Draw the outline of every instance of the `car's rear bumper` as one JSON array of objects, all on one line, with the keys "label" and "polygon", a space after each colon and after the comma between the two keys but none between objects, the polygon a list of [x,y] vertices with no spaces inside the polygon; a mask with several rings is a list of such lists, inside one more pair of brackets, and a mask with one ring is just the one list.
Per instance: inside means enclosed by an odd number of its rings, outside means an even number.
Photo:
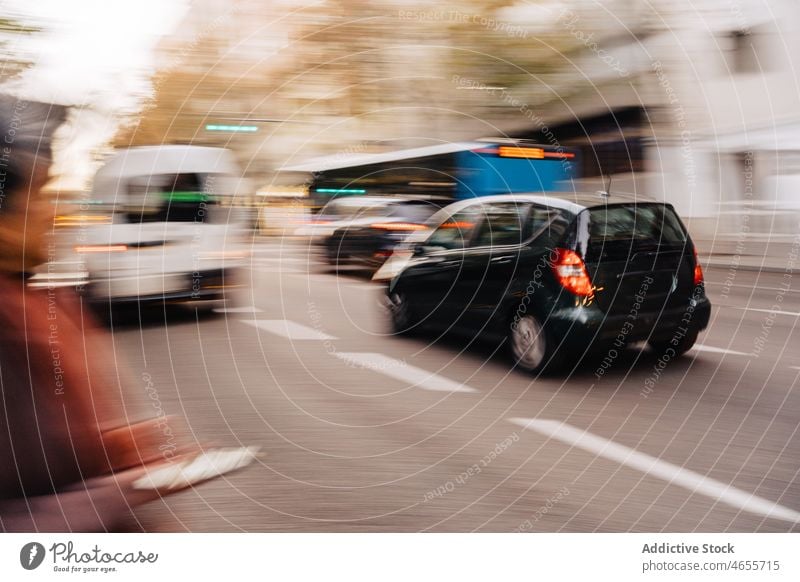
[{"label": "car's rear bumper", "polygon": [[89,300],[93,303],[101,304],[110,303],[115,305],[146,304],[179,304],[192,305],[198,307],[208,307],[212,308],[223,307],[226,301],[226,297],[224,293],[218,292],[202,292],[196,293],[177,292],[171,293],[145,295],[127,296],[102,297],[94,295],[89,295]]},{"label": "car's rear bumper", "polygon": [[170,303],[223,304],[227,293],[239,286],[239,280],[235,269],[215,269],[215,270],[136,276],[92,278],[85,288],[85,295],[92,302],[121,304],[130,303]]},{"label": "car's rear bumper", "polygon": [[684,335],[701,331],[707,327],[710,317],[711,304],[709,300],[704,296],[690,301],[685,306],[660,312],[628,314],[609,316],[595,306],[557,310],[548,315],[545,325],[556,338],[568,345],[585,347],[594,344],[606,344],[615,342],[630,343],[646,340],[668,340],[675,336]]}]

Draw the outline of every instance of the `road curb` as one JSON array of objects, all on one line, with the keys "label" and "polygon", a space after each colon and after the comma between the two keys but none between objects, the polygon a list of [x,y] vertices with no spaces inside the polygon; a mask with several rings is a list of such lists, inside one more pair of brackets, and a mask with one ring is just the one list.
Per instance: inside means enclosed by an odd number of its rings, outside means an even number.
[{"label": "road curb", "polygon": [[732,262],[712,261],[705,261],[701,260],[701,264],[703,268],[712,269],[717,269],[743,271],[761,272],[778,273],[782,273],[786,272],[786,266],[762,265],[744,264],[740,262],[739,264],[733,264]]}]

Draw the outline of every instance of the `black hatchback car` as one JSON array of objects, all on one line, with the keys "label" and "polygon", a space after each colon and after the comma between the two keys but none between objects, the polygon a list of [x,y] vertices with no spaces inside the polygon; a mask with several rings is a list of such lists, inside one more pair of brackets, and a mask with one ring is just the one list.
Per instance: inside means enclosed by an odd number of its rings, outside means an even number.
[{"label": "black hatchback car", "polygon": [[710,319],[710,303],[705,294],[703,275],[693,243],[672,205],[603,195],[565,195],[504,195],[461,201],[444,208],[430,219],[427,230],[413,234],[374,278],[391,279],[387,288],[388,305],[395,332],[404,333],[428,324],[506,339],[513,359],[518,366],[529,371],[554,370],[568,359],[577,361],[590,349],[643,341],[673,359],[690,349]]}]

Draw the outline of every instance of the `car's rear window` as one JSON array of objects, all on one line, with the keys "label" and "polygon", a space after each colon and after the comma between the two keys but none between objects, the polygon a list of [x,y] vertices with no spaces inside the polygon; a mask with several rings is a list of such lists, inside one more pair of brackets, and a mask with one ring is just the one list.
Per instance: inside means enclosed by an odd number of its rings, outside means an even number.
[{"label": "car's rear window", "polygon": [[608,250],[628,248],[633,250],[650,249],[679,249],[686,246],[687,236],[680,222],[671,207],[659,204],[616,205],[590,209],[589,216],[590,252],[603,252]]}]

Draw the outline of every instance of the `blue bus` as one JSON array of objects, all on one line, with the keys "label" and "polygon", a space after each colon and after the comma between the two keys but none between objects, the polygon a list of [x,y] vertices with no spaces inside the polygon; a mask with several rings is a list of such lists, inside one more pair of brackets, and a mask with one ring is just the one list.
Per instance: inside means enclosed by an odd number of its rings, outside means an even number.
[{"label": "blue bus", "polygon": [[376,153],[344,153],[317,159],[298,165],[283,168],[282,171],[310,173],[309,193],[320,206],[333,197],[357,195],[411,195],[455,200],[497,194],[553,191],[573,189],[572,181],[579,177],[579,150],[520,141],[498,140],[453,143]]}]

